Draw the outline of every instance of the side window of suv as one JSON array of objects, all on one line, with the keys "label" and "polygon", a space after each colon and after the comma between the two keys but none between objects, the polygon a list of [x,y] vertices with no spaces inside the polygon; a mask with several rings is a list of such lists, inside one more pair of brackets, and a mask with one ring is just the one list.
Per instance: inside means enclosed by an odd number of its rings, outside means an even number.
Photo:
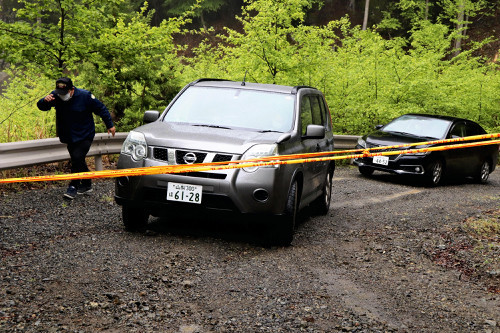
[{"label": "side window of suv", "polygon": [[300,114],[301,123],[302,135],[306,135],[306,130],[308,125],[313,123],[313,118],[311,105],[310,101],[309,96],[303,96],[301,101]]},{"label": "side window of suv", "polygon": [[319,96],[309,96],[311,102],[312,112],[312,123],[316,125],[324,125],[324,116],[320,105]]},{"label": "side window of suv", "polygon": [[321,96],[313,95],[302,96],[301,107],[301,113],[302,135],[306,135],[306,129],[309,124],[321,125],[323,126],[327,124],[325,107],[322,99],[319,97]]}]

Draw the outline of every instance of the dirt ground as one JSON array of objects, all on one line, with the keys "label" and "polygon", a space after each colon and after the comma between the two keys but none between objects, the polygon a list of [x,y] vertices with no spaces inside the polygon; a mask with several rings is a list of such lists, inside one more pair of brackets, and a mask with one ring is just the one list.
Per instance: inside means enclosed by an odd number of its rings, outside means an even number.
[{"label": "dirt ground", "polygon": [[468,180],[448,183],[436,188],[427,188],[414,181],[379,173],[370,178],[362,177],[354,167],[337,167],[330,213],[319,217],[309,210],[304,211],[291,247],[263,247],[260,241],[264,228],[256,226],[257,218],[207,213],[171,212],[168,218],[151,218],[149,230],[143,233],[129,233],[123,230],[119,207],[113,202],[114,185],[112,180],[94,181],[94,192],[69,202],[61,198],[65,189],[62,185],[14,192],[0,190],[0,332],[371,332],[500,332],[500,273],[498,232],[472,234],[472,226],[498,217],[500,208],[500,171],[496,169],[487,185],[475,184]]}]

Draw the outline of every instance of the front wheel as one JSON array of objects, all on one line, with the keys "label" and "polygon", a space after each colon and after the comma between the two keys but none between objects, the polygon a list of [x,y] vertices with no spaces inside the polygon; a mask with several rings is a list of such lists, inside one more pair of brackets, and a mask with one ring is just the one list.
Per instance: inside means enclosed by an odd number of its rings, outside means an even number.
[{"label": "front wheel", "polygon": [[358,169],[360,173],[364,176],[370,176],[374,173],[374,169],[373,169],[369,167],[363,166],[359,166]]},{"label": "front wheel", "polygon": [[286,206],[284,214],[277,219],[274,223],[275,223],[272,228],[271,236],[273,244],[279,246],[288,246],[292,243],[297,218],[299,201],[298,190],[298,186],[297,181],[294,181],[289,190]]},{"label": "front wheel", "polygon": [[490,164],[488,161],[484,161],[478,171],[475,177],[475,180],[479,183],[483,184],[487,182],[489,178],[490,170]]},{"label": "front wheel", "polygon": [[426,173],[428,184],[431,186],[435,186],[439,185],[442,181],[444,174],[444,165],[442,161],[440,160],[436,160],[430,164],[428,169]]},{"label": "front wheel", "polygon": [[127,231],[140,231],[144,230],[148,223],[149,215],[145,209],[139,205],[123,204],[122,209],[122,215],[124,226]]}]

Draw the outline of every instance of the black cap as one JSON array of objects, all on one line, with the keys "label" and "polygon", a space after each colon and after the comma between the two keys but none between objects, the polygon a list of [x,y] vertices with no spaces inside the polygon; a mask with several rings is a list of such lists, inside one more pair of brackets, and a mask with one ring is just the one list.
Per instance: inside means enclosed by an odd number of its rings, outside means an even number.
[{"label": "black cap", "polygon": [[55,90],[56,94],[60,95],[64,95],[68,93],[69,90],[73,88],[73,85],[72,80],[66,77],[61,77],[63,78],[59,78],[56,82],[56,88]]}]

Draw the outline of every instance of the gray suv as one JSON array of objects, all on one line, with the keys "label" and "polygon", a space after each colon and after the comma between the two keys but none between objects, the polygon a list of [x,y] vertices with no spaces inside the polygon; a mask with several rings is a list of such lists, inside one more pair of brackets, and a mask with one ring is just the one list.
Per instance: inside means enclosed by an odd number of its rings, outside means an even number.
[{"label": "gray suv", "polygon": [[[303,86],[294,87],[210,79],[200,79],[185,86],[162,113],[155,111],[146,111],[143,118],[146,124],[131,131],[123,145],[118,163],[118,169],[154,166],[236,161],[273,156],[333,151],[333,137],[330,114],[322,93],[315,88]],[[292,242],[298,210],[313,204],[316,213],[325,214],[329,211],[333,175],[336,166],[333,161],[316,162],[263,166],[234,169],[127,177],[116,178],[115,201],[122,206],[123,222],[126,229],[131,231],[144,229],[150,215],[160,216],[172,211],[202,209],[226,210],[247,214],[259,214],[267,216],[265,238],[276,245],[288,245]]]}]

